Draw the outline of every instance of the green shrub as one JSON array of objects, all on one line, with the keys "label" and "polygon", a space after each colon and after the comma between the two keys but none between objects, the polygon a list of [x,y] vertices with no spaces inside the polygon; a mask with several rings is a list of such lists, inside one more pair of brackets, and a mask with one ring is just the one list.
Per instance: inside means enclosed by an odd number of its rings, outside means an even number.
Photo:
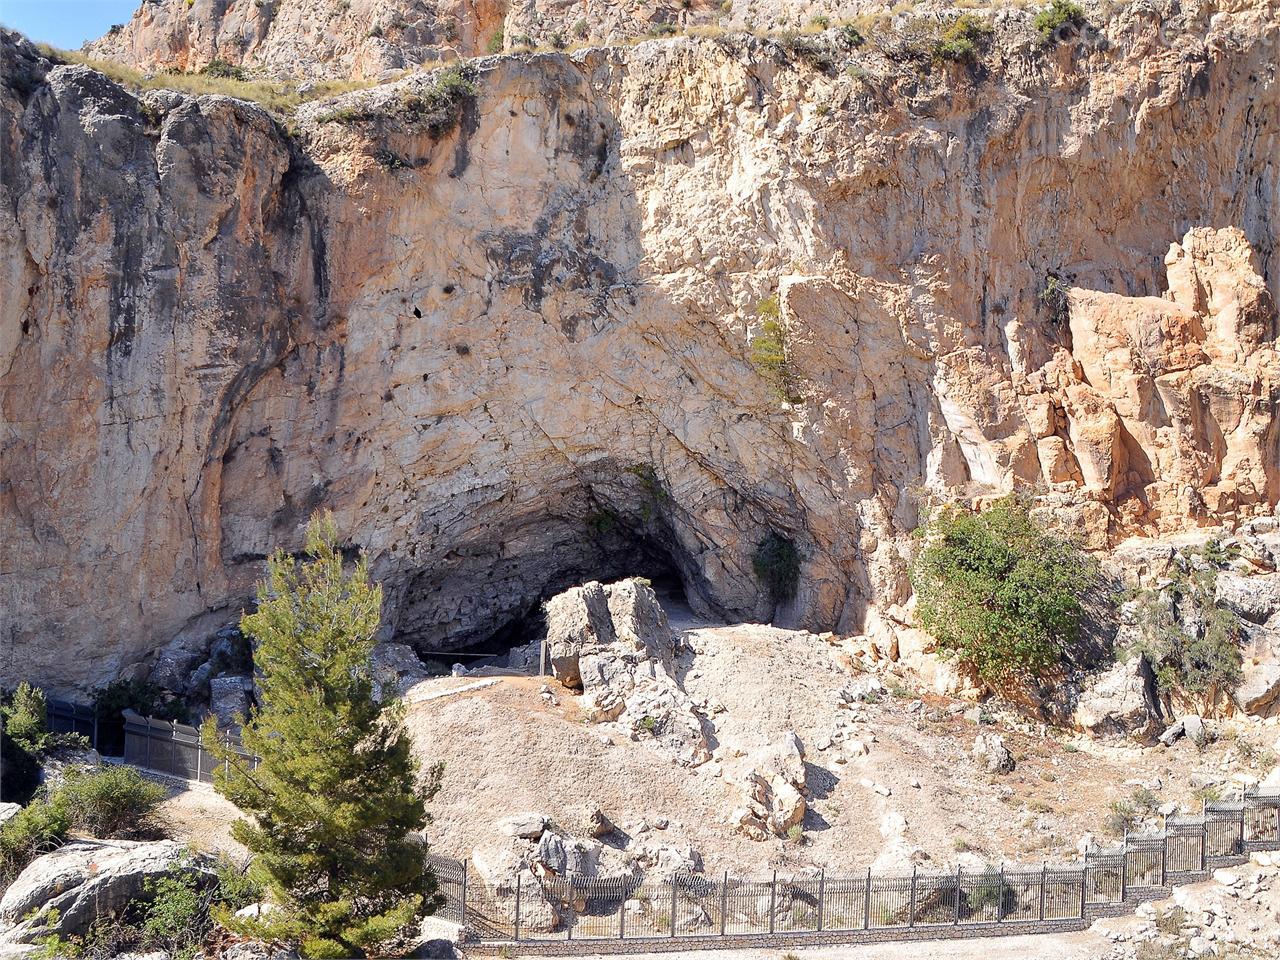
[{"label": "green shrub", "polygon": [[790,402],[799,402],[796,387],[796,377],[789,360],[785,327],[781,320],[778,299],[774,296],[763,299],[757,304],[756,313],[763,320],[759,334],[750,340],[750,360],[752,365],[769,384],[772,392],[778,399]]},{"label": "green shrub", "polygon": [[1059,324],[1065,324],[1069,318],[1069,303],[1067,293],[1070,285],[1067,280],[1051,270],[1045,277],[1044,284],[1038,296],[1040,304],[1048,310],[1053,321]]},{"label": "green shrub", "polygon": [[1062,28],[1069,26],[1076,27],[1082,26],[1086,21],[1086,15],[1083,7],[1071,0],[1052,0],[1050,6],[1037,14],[1033,21],[1033,25],[1040,35],[1042,43],[1050,45],[1056,42],[1061,36]]},{"label": "green shrub", "polygon": [[213,58],[200,72],[208,76],[239,81],[243,82],[248,80],[248,76],[245,70],[220,58]]},{"label": "green shrub", "polygon": [[6,730],[0,730],[0,765],[3,769],[3,774],[0,778],[0,802],[15,802],[23,804],[28,802],[38,786],[40,766],[38,757],[12,738]]},{"label": "green shrub", "polygon": [[129,709],[146,716],[168,721],[189,722],[190,716],[184,704],[159,686],[149,681],[118,679],[98,689],[94,695],[94,713],[99,719],[118,720],[124,710]]},{"label": "green shrub", "polygon": [[1164,591],[1147,590],[1139,595],[1135,615],[1136,632],[1133,640],[1119,650],[1123,657],[1145,656],[1152,665],[1160,692],[1166,696],[1175,692],[1201,697],[1208,704],[1220,692],[1233,691],[1240,681],[1242,666],[1240,622],[1233,613],[1217,605],[1215,597],[1216,570],[1209,569],[1180,574]]},{"label": "green shrub", "polygon": [[800,566],[800,556],[793,541],[771,530],[758,545],[752,557],[753,569],[760,581],[765,586],[775,603],[788,601],[794,597],[799,582]]},{"label": "green shrub", "polygon": [[997,682],[1040,675],[1059,661],[1066,645],[1077,638],[1082,616],[1081,598],[1094,579],[1095,565],[1071,540],[1042,529],[1015,496],[1003,498],[982,514],[956,507],[943,508],[919,531],[925,541],[911,568],[911,579],[917,595],[917,618],[922,628],[934,636],[941,651],[973,666],[981,679]]},{"label": "green shrub", "polygon": [[504,31],[501,25],[497,30],[489,39],[486,44],[486,52],[490,54],[500,54],[504,48]]},{"label": "green shrub", "polygon": [[955,62],[971,62],[977,59],[983,46],[988,42],[993,32],[990,23],[974,15],[966,13],[954,18],[943,29],[934,44],[932,52],[934,59]]},{"label": "green shrub", "polygon": [[858,48],[865,44],[865,38],[861,32],[852,24],[844,24],[838,30],[838,37],[844,45],[850,48]]},{"label": "green shrub", "polygon": [[168,795],[164,788],[146,779],[130,766],[108,766],[89,772],[70,771],[47,802],[63,811],[73,826],[95,837],[124,837],[145,834],[154,828],[154,813]]},{"label": "green shrub", "polygon": [[11,696],[9,704],[3,708],[5,732],[22,748],[32,754],[40,754],[50,745],[50,735],[47,728],[47,705],[44,691],[23,680]]},{"label": "green shrub", "polygon": [[145,909],[141,927],[143,945],[148,948],[163,950],[177,959],[185,960],[197,955],[209,925],[209,899],[202,889],[196,874],[191,870],[169,870],[159,877],[146,882],[146,890],[151,898]]},{"label": "green shrub", "polygon": [[38,800],[25,807],[0,827],[0,886],[9,883],[35,858],[58,847],[64,842],[71,827],[70,819],[65,808]]}]

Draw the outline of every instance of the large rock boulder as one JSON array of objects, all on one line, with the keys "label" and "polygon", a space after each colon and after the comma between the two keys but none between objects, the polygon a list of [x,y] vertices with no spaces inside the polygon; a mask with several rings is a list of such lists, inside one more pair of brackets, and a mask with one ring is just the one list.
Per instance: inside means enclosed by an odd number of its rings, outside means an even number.
[{"label": "large rock boulder", "polygon": [[1015,767],[1015,759],[1005,744],[1003,738],[996,734],[985,734],[976,736],[972,750],[972,756],[987,772],[995,774],[1003,774],[1012,772]]},{"label": "large rock boulder", "polygon": [[1244,576],[1233,573],[1223,572],[1217,576],[1215,584],[1215,597],[1219,603],[1246,620],[1259,624],[1266,623],[1280,612],[1280,572],[1256,576]]},{"label": "large rock boulder", "polygon": [[675,676],[675,636],[652,588],[644,580],[628,579],[606,586],[594,581],[556,596],[546,604],[549,655],[553,674],[567,687],[583,691],[585,713],[601,721],[616,721],[624,725],[633,739],[656,739],[684,765],[695,766],[710,758],[710,749],[693,702]]},{"label": "large rock boulder", "polygon": [[1074,727],[1098,736],[1150,736],[1162,726],[1162,714],[1157,697],[1154,673],[1145,657],[1135,656],[1119,662],[1086,680],[1081,689],[1072,718]]},{"label": "large rock boulder", "polygon": [[770,836],[785,837],[802,823],[807,810],[806,793],[806,774],[803,744],[793,731],[788,733],[753,759],[742,781],[746,802],[732,813],[731,820],[733,828],[753,839],[764,840]]},{"label": "large rock boulder", "polygon": [[174,841],[140,842],[120,840],[79,840],[66,845],[33,861],[11,884],[0,901],[0,924],[14,924],[0,941],[15,944],[35,942],[35,938],[54,934],[68,936],[84,934],[98,917],[114,913],[148,897],[148,881],[177,870],[188,870],[214,880],[214,873],[185,845]]},{"label": "large rock boulder", "polygon": [[0,802],[0,825],[2,825],[20,812],[22,808],[20,804],[5,802]]},{"label": "large rock boulder", "polygon": [[1270,717],[1280,713],[1280,660],[1272,658],[1245,658],[1242,665],[1242,674],[1241,681],[1234,694],[1235,701],[1244,711],[1252,715],[1262,717]]}]

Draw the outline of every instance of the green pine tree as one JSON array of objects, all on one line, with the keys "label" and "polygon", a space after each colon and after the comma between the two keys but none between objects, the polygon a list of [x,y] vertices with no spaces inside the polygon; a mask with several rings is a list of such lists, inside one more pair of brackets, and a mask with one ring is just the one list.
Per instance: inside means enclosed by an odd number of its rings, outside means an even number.
[{"label": "green pine tree", "polygon": [[424,804],[438,791],[441,769],[438,765],[421,778],[403,722],[403,705],[375,699],[370,659],[380,615],[381,587],[371,583],[363,557],[346,572],[333,518],[327,514],[313,518],[306,532],[306,560],[300,563],[280,550],[270,558],[256,613],[242,616],[241,630],[256,641],[254,661],[260,673],[258,705],[241,731],[246,749],[261,761],[251,770],[219,744],[215,725],[206,721],[205,742],[224,764],[215,782],[220,792],[252,817],[235,823],[232,834],[254,854],[253,874],[281,910],[260,921],[223,920],[240,933],[299,943],[307,957],[349,957],[384,951],[411,932],[412,923],[438,906],[436,879],[426,862],[426,846],[408,835],[430,822]]}]

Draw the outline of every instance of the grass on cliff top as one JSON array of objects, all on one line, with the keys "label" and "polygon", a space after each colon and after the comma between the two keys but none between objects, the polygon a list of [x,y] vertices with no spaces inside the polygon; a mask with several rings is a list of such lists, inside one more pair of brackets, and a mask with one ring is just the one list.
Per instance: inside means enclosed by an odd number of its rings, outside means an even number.
[{"label": "grass on cliff top", "polygon": [[192,73],[162,71],[149,75],[120,63],[93,58],[79,52],[63,50],[41,43],[38,47],[44,56],[56,62],[83,65],[100,72],[122,86],[136,93],[161,89],[196,95],[221,95],[256,103],[273,113],[288,114],[303,103],[375,85],[375,81],[332,81],[313,84],[304,94],[294,85],[271,81],[240,78],[218,68]]}]

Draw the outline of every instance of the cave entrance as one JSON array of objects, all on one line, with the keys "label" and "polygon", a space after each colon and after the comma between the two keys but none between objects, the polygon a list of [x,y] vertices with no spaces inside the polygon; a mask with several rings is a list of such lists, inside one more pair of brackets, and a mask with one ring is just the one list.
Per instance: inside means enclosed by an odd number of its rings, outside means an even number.
[{"label": "cave entrance", "polygon": [[666,551],[646,542],[623,555],[611,556],[590,570],[568,569],[550,577],[545,587],[516,615],[506,620],[478,641],[449,651],[422,654],[425,661],[447,670],[454,664],[462,664],[469,673],[506,672],[535,675],[541,672],[540,654],[547,630],[544,603],[567,589],[594,580],[607,584],[630,577],[642,577],[649,580],[669,619],[682,621],[693,616],[680,572]]}]

